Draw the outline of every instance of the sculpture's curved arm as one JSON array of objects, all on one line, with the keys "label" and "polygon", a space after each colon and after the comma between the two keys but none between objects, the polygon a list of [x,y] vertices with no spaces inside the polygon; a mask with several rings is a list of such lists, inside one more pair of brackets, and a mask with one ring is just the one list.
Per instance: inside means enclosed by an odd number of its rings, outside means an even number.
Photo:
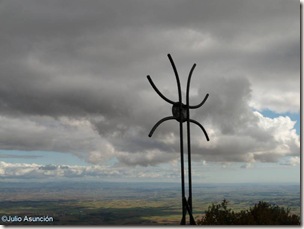
[{"label": "sculpture's curved arm", "polygon": [[151,137],[153,134],[155,130],[159,125],[165,121],[173,119],[176,119],[172,116],[168,116],[170,117],[166,117],[157,122],[153,127],[150,132],[148,136]]},{"label": "sculpture's curved arm", "polygon": [[207,140],[208,142],[209,140],[209,138],[207,133],[203,126],[198,122],[194,120],[190,119],[189,120],[189,121],[196,124],[201,128],[204,133]]},{"label": "sculpture's curved arm", "polygon": [[191,109],[195,109],[201,107],[206,101],[209,96],[208,92],[205,97],[201,103],[197,105],[193,106],[191,106],[189,105],[190,110]]},{"label": "sculpture's curved arm", "polygon": [[147,76],[148,80],[153,88],[159,96],[167,102],[173,104],[174,104],[174,102],[165,97],[157,88],[153,82],[150,76],[148,74]]},{"label": "sculpture's curved arm", "polygon": [[189,104],[189,97],[190,83],[193,71],[196,65],[197,64],[194,64],[191,69],[189,73],[187,84],[186,95],[186,103],[188,107],[190,107]]},{"label": "sculpture's curved arm", "polygon": [[173,60],[170,54],[167,55],[169,59],[175,74],[177,83],[178,93],[179,98],[179,102],[182,103],[182,98],[181,89],[180,82],[177,70]]}]

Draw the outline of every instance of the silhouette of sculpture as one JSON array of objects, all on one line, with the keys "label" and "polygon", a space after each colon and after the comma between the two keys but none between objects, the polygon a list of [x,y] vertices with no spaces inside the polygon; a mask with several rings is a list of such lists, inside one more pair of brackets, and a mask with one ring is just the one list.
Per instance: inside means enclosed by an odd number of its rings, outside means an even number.
[{"label": "silhouette of sculpture", "polygon": [[[191,122],[199,126],[202,130],[208,142],[210,140],[206,131],[202,125],[196,121],[190,118],[190,109],[195,109],[201,107],[206,101],[209,95],[208,93],[199,105],[191,106],[189,103],[189,95],[190,83],[193,71],[196,65],[195,63],[191,69],[188,77],[186,93],[186,104],[182,104],[182,98],[180,82],[179,78],[178,73],[173,60],[170,54],[167,55],[174,71],[177,83],[178,94],[179,102],[174,102],[164,96],[157,88],[149,75],[147,76],[148,80],[153,88],[159,96],[167,102],[173,105],[172,108],[172,116],[166,117],[157,122],[150,131],[149,136],[150,137],[152,136],[156,128],[162,123],[168,120],[175,120],[179,122],[180,126],[180,146],[181,168],[181,172],[182,206],[182,218],[180,224],[185,225],[186,223],[186,213],[188,212],[190,219],[190,224],[194,225],[196,224],[192,214],[192,191],[191,158],[191,153],[190,130],[190,122]],[[187,201],[185,194],[185,181],[184,170],[183,133],[183,123],[187,121],[187,130],[188,168],[188,180],[189,196]]]}]

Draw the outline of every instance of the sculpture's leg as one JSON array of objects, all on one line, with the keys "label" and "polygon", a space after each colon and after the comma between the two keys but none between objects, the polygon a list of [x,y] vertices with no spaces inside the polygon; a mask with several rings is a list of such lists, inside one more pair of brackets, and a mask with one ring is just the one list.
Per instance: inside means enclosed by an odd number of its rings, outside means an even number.
[{"label": "sculpture's leg", "polygon": [[209,96],[208,92],[205,97],[201,103],[197,105],[191,106],[189,104],[189,108],[191,109],[195,109],[201,107],[206,101]]},{"label": "sculpture's leg", "polygon": [[192,214],[192,210],[190,208],[189,204],[189,200],[188,198],[188,203],[185,197],[183,201],[185,202],[186,210],[188,211],[190,219],[190,225],[196,225],[196,223]]},{"label": "sculpture's leg", "polygon": [[150,76],[148,75],[147,74],[147,78],[150,83],[152,87],[160,97],[169,103],[174,104],[174,102],[165,97],[157,88],[153,82]]},{"label": "sculpture's leg", "polygon": [[173,60],[170,54],[167,55],[169,59],[175,74],[176,79],[177,83],[178,95],[180,104],[182,101],[181,87],[179,78],[177,70]]},{"label": "sculpture's leg", "polygon": [[150,132],[148,136],[151,137],[153,134],[156,128],[163,122],[168,120],[175,119],[173,116],[169,116],[171,117],[166,117],[158,121],[153,127]]},{"label": "sculpture's leg", "polygon": [[183,214],[180,224],[181,225],[186,225],[186,215]]},{"label": "sculpture's leg", "polygon": [[189,121],[199,126],[202,130],[205,135],[205,136],[207,140],[208,141],[209,141],[209,137],[206,131],[202,125],[198,122],[194,120],[190,119],[189,120]]}]

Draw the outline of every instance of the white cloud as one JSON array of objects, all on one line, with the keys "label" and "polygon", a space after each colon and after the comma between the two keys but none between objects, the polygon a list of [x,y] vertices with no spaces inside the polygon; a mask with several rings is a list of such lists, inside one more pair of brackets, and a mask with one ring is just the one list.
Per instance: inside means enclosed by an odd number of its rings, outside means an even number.
[{"label": "white cloud", "polygon": [[274,147],[273,152],[275,152],[279,154],[288,154],[295,155],[299,154],[300,146],[300,141],[299,137],[296,133],[294,126],[296,122],[291,120],[288,116],[283,117],[283,116],[271,119],[271,118],[264,117],[258,112],[254,112],[257,117],[259,117],[259,121],[258,124],[261,128],[270,133],[273,137],[274,142],[277,143],[275,149]]},{"label": "white cloud", "polygon": [[292,156],[294,157],[289,157],[285,162],[281,163],[282,165],[291,166],[296,166],[300,165],[300,157],[298,156]]},{"label": "white cloud", "polygon": [[178,171],[172,171],[168,168],[152,167],[135,167],[131,171],[129,167],[128,167],[92,165],[92,166],[64,165],[45,165],[22,163],[9,163],[0,161],[0,178],[15,179],[49,179],[56,178],[54,179],[69,178],[79,178],[112,180],[115,179],[120,180],[135,179],[133,180],[144,179],[152,179],[165,180],[174,178],[177,179],[181,176]]},{"label": "white cloud", "polygon": [[194,146],[195,150],[191,151],[201,156],[204,160],[211,161],[216,161],[245,162],[249,163],[258,162],[278,162],[280,158],[282,158],[286,156],[299,155],[300,151],[300,142],[299,137],[296,133],[294,128],[295,122],[288,117],[267,118],[258,112],[252,112],[252,117],[254,121],[241,126],[234,133],[224,133],[219,130],[216,130],[216,138],[214,142],[212,140],[205,145],[212,143],[212,147],[200,145]]},{"label": "white cloud", "polygon": [[105,178],[111,176],[113,177],[122,175],[122,172],[118,169],[108,167],[100,166],[80,166],[74,165],[76,166],[66,165],[40,165],[36,164],[16,163],[8,163],[0,161],[0,177],[7,178],[14,178],[37,179],[41,179],[49,177],[62,178],[73,178],[88,177]]}]

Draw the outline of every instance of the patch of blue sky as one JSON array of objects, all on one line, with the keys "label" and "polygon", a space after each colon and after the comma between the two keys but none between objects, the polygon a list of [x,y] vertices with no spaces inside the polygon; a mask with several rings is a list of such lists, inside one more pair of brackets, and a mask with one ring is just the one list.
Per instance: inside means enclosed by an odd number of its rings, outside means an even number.
[{"label": "patch of blue sky", "polygon": [[259,111],[263,116],[271,118],[275,118],[281,116],[286,117],[284,116],[288,116],[292,121],[296,121],[296,123],[294,127],[296,131],[297,134],[300,135],[300,113],[290,113],[292,112],[278,113],[274,112],[268,109],[264,109],[266,110]]},{"label": "patch of blue sky", "polygon": [[73,165],[86,166],[90,164],[88,163],[74,155],[69,153],[65,153],[48,151],[29,151],[9,150],[0,150],[0,161],[3,161],[7,163],[25,163],[30,164],[32,163],[44,165],[50,164],[57,165]]}]

